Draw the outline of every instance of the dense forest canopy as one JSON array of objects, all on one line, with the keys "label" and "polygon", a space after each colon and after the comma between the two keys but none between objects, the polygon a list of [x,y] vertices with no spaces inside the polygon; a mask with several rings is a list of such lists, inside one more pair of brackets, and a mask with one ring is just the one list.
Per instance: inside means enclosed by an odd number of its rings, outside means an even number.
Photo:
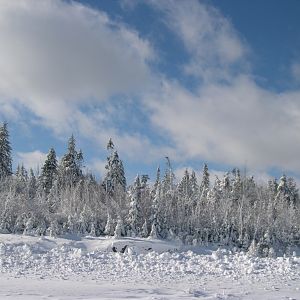
[{"label": "dense forest canopy", "polygon": [[76,148],[76,141],[73,135],[69,139],[65,155],[58,162],[55,149],[51,148],[39,174],[35,174],[32,169],[28,170],[21,164],[13,173],[11,149],[7,124],[0,125],[0,233],[20,233],[32,235],[51,235],[76,234],[96,236],[102,235],[115,236],[148,237],[166,239],[176,239],[188,244],[218,243],[256,252],[263,256],[272,255],[278,251],[288,252],[291,246],[300,244],[300,204],[298,190],[294,179],[283,175],[278,182],[274,179],[264,184],[257,184],[253,178],[241,173],[238,168],[227,173],[221,178],[210,179],[208,166],[204,164],[202,178],[198,183],[196,173],[186,170],[180,181],[176,182],[169,158],[166,157],[166,166],[162,172],[158,167],[155,182],[150,184],[146,175],[136,177],[132,184],[127,186],[123,164],[111,139],[107,146],[108,153],[105,177],[99,183],[92,174],[85,174],[82,170],[84,157],[82,152]]}]

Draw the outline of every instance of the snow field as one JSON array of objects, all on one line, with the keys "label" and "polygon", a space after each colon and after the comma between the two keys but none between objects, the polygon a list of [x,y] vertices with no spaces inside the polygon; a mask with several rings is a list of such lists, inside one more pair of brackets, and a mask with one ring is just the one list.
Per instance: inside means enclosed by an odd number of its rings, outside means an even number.
[{"label": "snow field", "polygon": [[[252,257],[245,253],[239,252],[234,253],[225,249],[214,250],[206,248],[197,248],[181,252],[180,245],[158,240],[136,239],[84,238],[80,240],[57,239],[45,237],[41,238],[25,236],[9,235],[0,235],[0,275],[2,284],[3,278],[9,278],[10,285],[15,280],[44,281],[53,284],[53,280],[79,283],[83,286],[83,282],[96,284],[101,284],[103,294],[107,292],[103,285],[118,284],[113,288],[121,294],[116,298],[111,295],[107,299],[123,299],[122,288],[127,289],[133,299],[134,291],[141,285],[148,290],[157,287],[157,292],[162,298],[152,298],[145,292],[140,293],[140,299],[169,299],[172,295],[181,298],[183,289],[185,297],[209,299],[246,299],[249,292],[247,286],[254,285],[260,285],[260,290],[276,292],[276,286],[290,287],[286,290],[300,296],[300,291],[296,286],[300,287],[300,257],[261,258]],[[234,290],[238,298],[227,297],[213,295],[219,284],[223,284],[225,289]],[[113,252],[122,249],[127,245],[124,253],[118,252]],[[165,298],[160,295],[167,292]],[[235,288],[242,285],[242,290]],[[83,297],[77,299],[92,299]],[[173,287],[170,291],[162,292]],[[212,292],[206,292],[210,288]]]}]

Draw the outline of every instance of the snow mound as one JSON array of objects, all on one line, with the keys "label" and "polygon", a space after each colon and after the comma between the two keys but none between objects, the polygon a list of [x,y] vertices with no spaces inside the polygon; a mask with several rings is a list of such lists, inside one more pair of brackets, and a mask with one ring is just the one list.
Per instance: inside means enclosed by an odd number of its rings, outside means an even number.
[{"label": "snow mound", "polygon": [[156,282],[160,280],[169,281],[184,281],[196,282],[197,278],[203,276],[226,277],[234,280],[243,277],[254,279],[266,277],[283,276],[291,279],[300,277],[300,261],[299,257],[260,258],[250,256],[242,252],[233,253],[225,249],[218,249],[214,251],[206,251],[210,254],[198,254],[191,250],[180,252],[180,245],[164,241],[156,240],[126,238],[122,239],[104,238],[86,238],[74,240],[59,238],[55,239],[45,237],[41,238],[11,235],[0,235],[0,273],[9,273],[18,276],[30,276],[67,278],[79,276],[105,280],[110,279],[124,281],[140,279],[149,282]]},{"label": "snow mound", "polygon": [[[79,295],[83,295],[77,299],[98,299],[98,294],[103,295],[102,299],[122,299],[126,298],[147,299],[180,299],[184,298],[201,299],[283,299],[283,295],[288,299],[300,299],[293,295],[299,295],[300,273],[300,258],[296,256],[272,258],[262,258],[254,257],[242,252],[233,252],[227,249],[199,248],[188,249],[181,245],[167,241],[133,238],[116,239],[112,238],[79,237],[57,238],[2,234],[0,238],[0,299],[10,294],[15,299],[23,299],[23,295],[29,295],[28,300],[43,299],[52,296],[54,289],[58,299],[75,299]],[[44,291],[41,297],[32,298],[32,283],[36,292]],[[49,288],[45,289],[43,282],[49,284]],[[86,285],[93,289],[87,292]],[[90,292],[90,297],[85,295]],[[19,294],[14,290],[20,290]],[[71,295],[65,298],[65,294]]]}]

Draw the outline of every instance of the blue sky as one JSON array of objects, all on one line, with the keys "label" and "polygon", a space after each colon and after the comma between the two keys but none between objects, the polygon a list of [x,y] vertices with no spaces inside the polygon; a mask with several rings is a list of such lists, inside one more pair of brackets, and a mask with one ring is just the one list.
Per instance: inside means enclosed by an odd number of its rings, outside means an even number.
[{"label": "blue sky", "polygon": [[157,166],[165,164],[164,156],[169,156],[178,177],[186,167],[193,168],[200,173],[204,162],[208,163],[212,173],[218,174],[236,167],[247,170],[258,178],[266,179],[270,176],[278,177],[284,172],[300,179],[300,20],[300,4],[298,0],[236,1],[197,1],[153,0],[93,1],[25,0],[15,1],[3,0],[0,4],[0,121],[6,120],[9,124],[15,165],[22,160],[27,167],[35,167],[42,162],[49,148],[54,147],[60,157],[64,154],[68,137],[74,132],[78,146],[84,152],[86,168],[101,176],[104,170],[107,140],[112,137],[126,168],[127,177],[131,180],[137,173],[147,173],[153,178]]}]

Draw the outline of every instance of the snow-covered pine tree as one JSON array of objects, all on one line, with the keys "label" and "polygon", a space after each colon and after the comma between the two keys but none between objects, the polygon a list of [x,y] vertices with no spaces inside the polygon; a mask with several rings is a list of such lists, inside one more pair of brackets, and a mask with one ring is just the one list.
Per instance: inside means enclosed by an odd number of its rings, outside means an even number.
[{"label": "snow-covered pine tree", "polygon": [[139,175],[138,175],[135,180],[133,185],[130,191],[129,197],[130,201],[130,206],[128,214],[127,225],[127,234],[133,237],[138,236],[140,235],[141,231],[141,225],[142,227],[141,220],[142,218],[140,205],[141,197],[141,186],[140,179]]},{"label": "snow-covered pine tree", "polygon": [[198,186],[196,174],[194,170],[193,169],[190,178],[191,195],[191,198],[194,208],[196,204],[199,197],[199,186]]},{"label": "snow-covered pine tree", "polygon": [[173,171],[171,163],[169,157],[165,157],[166,159],[166,167],[164,176],[162,180],[162,189],[163,195],[169,194],[173,192],[175,187],[174,180],[175,182],[175,175]]},{"label": "snow-covered pine tree", "polygon": [[208,191],[209,191],[210,185],[209,175],[208,168],[207,164],[204,164],[202,175],[202,178],[200,186],[200,196],[202,199],[206,199]]},{"label": "snow-covered pine tree", "polygon": [[187,169],[186,169],[183,177],[179,183],[178,186],[178,193],[177,198],[178,196],[177,207],[178,205],[177,214],[178,214],[177,218],[178,220],[177,225],[180,229],[182,231],[186,234],[190,234],[191,228],[191,217],[193,213],[194,207],[193,199],[191,198],[193,192],[190,178],[191,178],[189,173]]},{"label": "snow-covered pine tree", "polygon": [[184,199],[189,199],[191,196],[192,192],[192,188],[190,180],[190,175],[187,169],[186,169],[184,173],[183,177],[179,183],[178,185],[179,199],[186,198]]},{"label": "snow-covered pine tree", "polygon": [[154,238],[157,238],[158,215],[158,211],[161,199],[161,192],[160,173],[160,168],[158,167],[157,169],[156,180],[153,186],[151,193],[151,205],[150,212],[151,212],[149,220],[150,220],[151,227],[151,231],[150,236]]},{"label": "snow-covered pine tree", "polygon": [[287,180],[288,195],[288,199],[289,201],[292,205],[296,205],[299,204],[299,191],[297,187],[297,185],[294,179],[295,178],[289,177]]},{"label": "snow-covered pine tree", "polygon": [[28,178],[28,173],[26,169],[23,164],[22,165],[18,165],[15,174],[17,178],[20,182],[27,182]]},{"label": "snow-covered pine tree", "polygon": [[60,164],[59,171],[60,182],[64,184],[75,185],[82,177],[82,169],[83,155],[81,150],[77,151],[76,148],[76,141],[73,135],[69,139],[68,143],[68,147],[67,152],[63,157]]},{"label": "snow-covered pine tree", "polygon": [[52,187],[53,183],[56,178],[57,174],[57,165],[58,167],[56,153],[54,149],[55,148],[51,148],[48,153],[46,159],[42,168],[42,171],[40,177],[40,183],[42,187],[46,194],[50,194],[49,193]]},{"label": "snow-covered pine tree", "polygon": [[114,145],[111,139],[110,139],[108,143],[107,148],[110,152],[110,154],[107,158],[107,163],[105,167],[107,171],[102,184],[106,192],[110,194],[114,194],[112,193],[119,188],[121,188],[124,192],[126,189],[126,181],[124,169],[122,160],[120,159],[117,151],[114,151]]},{"label": "snow-covered pine tree", "polygon": [[3,123],[0,127],[0,180],[4,179],[6,177],[11,175],[12,173],[12,167],[11,148],[9,138],[9,134],[7,126],[7,123]]},{"label": "snow-covered pine tree", "polygon": [[36,194],[37,188],[37,181],[34,173],[32,169],[33,168],[30,168],[29,173],[28,190],[29,199],[32,200],[34,199]]},{"label": "snow-covered pine tree", "polygon": [[243,190],[242,178],[241,180],[240,170],[236,168],[232,171],[234,178],[233,177],[232,187],[232,198],[234,202],[237,202],[240,198],[242,195],[243,192],[242,188]]}]

